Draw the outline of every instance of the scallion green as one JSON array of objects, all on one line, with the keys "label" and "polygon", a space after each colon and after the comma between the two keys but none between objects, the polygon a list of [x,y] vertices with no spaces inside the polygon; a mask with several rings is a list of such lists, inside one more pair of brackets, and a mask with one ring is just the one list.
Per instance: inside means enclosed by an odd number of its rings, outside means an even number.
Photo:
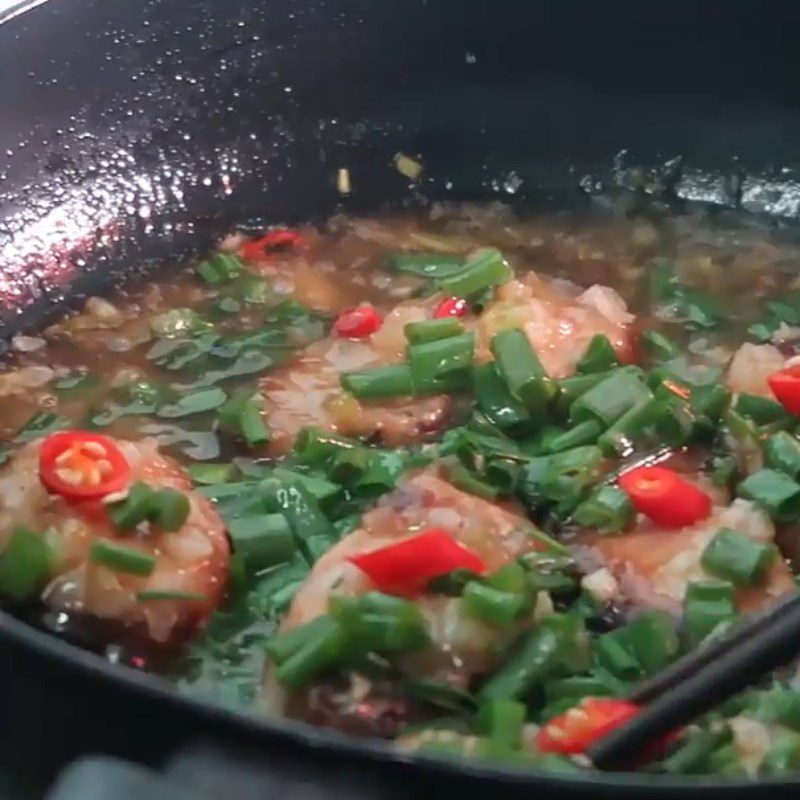
[{"label": "scallion green", "polygon": [[778,554],[773,544],[756,541],[732,529],[724,528],[717,533],[704,550],[701,559],[701,564],[706,571],[715,577],[730,581],[738,587],[747,587],[759,584]]},{"label": "scallion green", "polygon": [[572,518],[578,524],[604,534],[611,533],[617,533],[630,525],[635,517],[635,510],[628,495],[619,488],[612,486],[602,486],[576,508]]},{"label": "scallion green", "polygon": [[366,400],[390,397],[411,396],[415,393],[411,370],[408,364],[392,364],[367,370],[344,373],[340,376],[343,389],[357,398]]},{"label": "scallion green", "polygon": [[772,469],[762,469],[747,478],[738,486],[738,495],[752,501],[763,508],[775,519],[781,521],[790,521],[800,517],[800,485],[783,472],[778,472]]},{"label": "scallion green", "polygon": [[766,466],[786,474],[794,480],[800,479],[800,441],[796,436],[785,431],[779,431],[764,442],[763,448]]},{"label": "scallion green", "polygon": [[487,248],[476,252],[467,260],[459,271],[438,279],[439,287],[443,292],[452,296],[466,298],[477,294],[487,289],[507,283],[513,277],[513,273],[500,251],[494,248]]},{"label": "scallion green", "polygon": [[471,384],[471,369],[474,357],[475,340],[473,332],[408,346],[408,364],[410,371],[414,394],[420,396],[457,391],[469,388]]},{"label": "scallion green", "polygon": [[106,567],[112,571],[146,577],[153,573],[156,562],[155,557],[133,547],[117,543],[107,539],[99,538],[94,541],[90,549],[89,557],[91,562]]},{"label": "scallion green", "polygon": [[511,394],[506,383],[497,371],[494,361],[476,366],[473,371],[473,383],[477,407],[496,425],[503,430],[515,428],[528,422],[530,418],[527,408]]},{"label": "scallion green", "polygon": [[406,338],[410,344],[421,344],[460,335],[464,333],[463,327],[459,320],[451,317],[418,321],[406,324],[404,330]]},{"label": "scallion green", "polygon": [[604,372],[617,367],[619,363],[616,352],[607,337],[602,334],[597,334],[591,340],[586,350],[576,366],[576,373],[581,374]]},{"label": "scallion green", "polygon": [[290,561],[295,552],[296,544],[290,526],[283,514],[263,514],[230,520],[228,529],[235,551],[243,554],[247,568],[251,571],[258,571],[282,563]]},{"label": "scallion green", "polygon": [[704,582],[690,582],[687,588],[684,600],[684,620],[688,631],[695,641],[701,641],[717,627],[734,619],[736,614],[734,585],[727,581],[706,581]]},{"label": "scallion green", "polygon": [[617,370],[610,376],[579,397],[570,407],[570,418],[577,423],[590,419],[594,419],[609,428],[628,411],[641,402],[652,398],[652,393],[642,381],[624,370]]},{"label": "scallion green", "polygon": [[31,531],[23,526],[15,526],[0,556],[0,593],[16,602],[32,599],[45,585],[56,563],[55,553],[43,534]]},{"label": "scallion green", "polygon": [[553,399],[557,391],[556,385],[547,374],[524,332],[520,329],[508,329],[497,334],[491,340],[490,347],[495,358],[497,370],[505,381],[512,396],[518,400],[533,414],[541,415]]}]

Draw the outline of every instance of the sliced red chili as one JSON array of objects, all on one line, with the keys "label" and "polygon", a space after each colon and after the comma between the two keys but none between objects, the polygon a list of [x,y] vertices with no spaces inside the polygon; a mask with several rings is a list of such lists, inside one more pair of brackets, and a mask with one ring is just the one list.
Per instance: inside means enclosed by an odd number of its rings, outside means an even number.
[{"label": "sliced red chili", "polygon": [[586,698],[578,705],[548,721],[538,732],[536,743],[540,751],[570,755],[583,753],[591,746],[613,730],[625,724],[639,713],[640,706],[625,700],[606,698]]},{"label": "sliced red chili", "polygon": [[247,242],[241,247],[240,254],[246,260],[260,260],[270,253],[290,249],[297,249],[305,245],[305,241],[301,235],[295,231],[288,229],[275,229],[256,239]]},{"label": "sliced red chili", "polygon": [[774,372],[768,376],[768,384],[774,396],[789,413],[796,416],[800,416],[800,364]]},{"label": "sliced red chili", "polygon": [[125,456],[113,440],[103,435],[77,430],[68,430],[50,434],[41,445],[39,461],[40,479],[47,489],[68,499],[81,500],[97,499],[109,494],[124,490],[129,485],[131,478],[131,469]]},{"label": "sliced red chili", "polygon": [[619,479],[619,486],[630,498],[635,508],[657,524],[666,528],[683,528],[707,518],[711,514],[712,501],[710,496],[677,473],[667,468],[656,466],[647,466],[634,469],[622,475]]},{"label": "sliced red chili", "polygon": [[371,335],[379,330],[382,324],[382,320],[377,312],[372,306],[364,304],[343,312],[334,322],[333,329],[339,336],[347,338],[362,338]]},{"label": "sliced red chili", "polygon": [[408,596],[422,592],[430,580],[458,569],[467,569],[479,574],[485,571],[485,565],[481,558],[455,540],[447,531],[437,528],[430,528],[412,537],[379,549],[353,556],[349,560],[368,576],[377,589],[386,593]]},{"label": "sliced red chili", "polygon": [[434,318],[459,317],[465,316],[469,311],[469,306],[467,302],[464,298],[454,297],[448,297],[439,304],[434,312]]}]

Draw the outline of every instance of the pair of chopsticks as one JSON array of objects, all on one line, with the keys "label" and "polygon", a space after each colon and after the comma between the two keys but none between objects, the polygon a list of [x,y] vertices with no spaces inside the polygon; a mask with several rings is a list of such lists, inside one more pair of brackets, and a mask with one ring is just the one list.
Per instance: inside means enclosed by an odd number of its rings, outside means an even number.
[{"label": "pair of chopsticks", "polygon": [[788,663],[800,654],[800,593],[793,593],[734,627],[730,631],[682,658],[657,675],[637,686],[627,699],[643,706],[642,711],[628,723],[611,732],[585,753],[599,770],[626,769],[636,763],[653,743],[704,714],[757,681],[766,674]]}]

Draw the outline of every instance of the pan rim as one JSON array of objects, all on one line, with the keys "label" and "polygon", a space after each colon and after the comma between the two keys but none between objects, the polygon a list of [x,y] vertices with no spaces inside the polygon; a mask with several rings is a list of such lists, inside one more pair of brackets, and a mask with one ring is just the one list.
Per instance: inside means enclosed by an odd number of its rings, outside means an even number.
[{"label": "pan rim", "polygon": [[290,720],[275,721],[265,715],[247,715],[182,692],[157,675],[114,664],[98,655],[31,626],[0,609],[0,637],[8,637],[28,650],[51,661],[120,688],[142,692],[150,699],[194,714],[207,721],[237,727],[248,734],[256,745],[258,736],[273,736],[283,738],[296,746],[354,757],[377,766],[381,764],[434,773],[444,777],[468,778],[520,787],[542,784],[570,790],[610,789],[655,792],[663,794],[688,790],[712,792],[754,792],[766,788],[800,788],[800,771],[786,776],[754,780],[739,779],[726,781],[711,777],[679,777],[659,775],[656,783],[652,774],[631,772],[609,773],[592,772],[563,774],[527,768],[501,767],[478,761],[410,754],[364,739]]}]

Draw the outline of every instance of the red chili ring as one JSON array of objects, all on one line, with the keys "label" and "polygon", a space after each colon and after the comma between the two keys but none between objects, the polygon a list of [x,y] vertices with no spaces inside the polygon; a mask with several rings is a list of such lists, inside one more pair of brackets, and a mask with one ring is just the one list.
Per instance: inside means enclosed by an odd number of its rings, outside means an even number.
[{"label": "red chili ring", "polygon": [[[111,438],[98,434],[77,430],[58,431],[45,438],[41,446],[39,458],[40,481],[51,492],[72,500],[84,500],[97,499],[109,494],[121,491],[129,485],[131,478],[131,468],[123,453]],[[90,473],[81,469],[94,466]],[[96,474],[99,480],[94,480]]]}]

